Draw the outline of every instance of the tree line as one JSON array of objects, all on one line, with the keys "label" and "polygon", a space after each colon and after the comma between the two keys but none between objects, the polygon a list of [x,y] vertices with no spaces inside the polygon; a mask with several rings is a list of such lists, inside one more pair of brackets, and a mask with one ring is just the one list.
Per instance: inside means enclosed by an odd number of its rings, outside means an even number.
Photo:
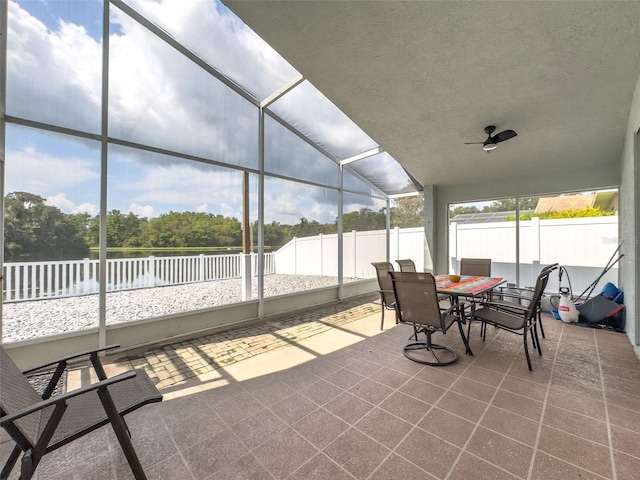
[{"label": "tree line", "polygon": [[[80,258],[87,256],[91,249],[99,247],[100,218],[86,213],[67,214],[54,206],[48,205],[43,197],[29,192],[14,192],[6,195],[4,221],[4,249],[5,261]],[[149,219],[130,212],[126,214],[118,210],[107,212],[106,231],[107,247],[136,248],[223,247],[239,247],[242,243],[242,227],[239,219],[201,212],[171,212]],[[337,218],[331,223],[323,224],[303,217],[298,224],[289,225],[274,221],[264,225],[264,244],[272,248],[278,248],[293,238],[335,233],[338,229]],[[418,197],[397,198],[397,206],[391,208],[391,227],[412,227],[422,225],[423,219],[422,200]],[[386,228],[386,216],[384,210],[374,211],[367,207],[343,215],[343,231],[379,230]],[[257,221],[251,227],[257,232]]]}]

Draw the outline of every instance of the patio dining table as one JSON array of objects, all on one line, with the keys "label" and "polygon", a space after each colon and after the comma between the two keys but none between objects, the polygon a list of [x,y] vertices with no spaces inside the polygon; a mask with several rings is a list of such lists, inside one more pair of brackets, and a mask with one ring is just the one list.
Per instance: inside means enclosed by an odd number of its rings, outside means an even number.
[{"label": "patio dining table", "polygon": [[[459,297],[463,297],[467,298],[472,302],[481,298],[486,293],[507,281],[507,279],[499,277],[493,277],[469,275],[461,275],[459,282],[452,282],[449,278],[449,274],[440,274],[435,276],[437,293],[450,295],[452,303],[459,303]],[[467,338],[470,340],[471,318],[468,318]],[[469,347],[465,353],[473,355]]]},{"label": "patio dining table", "polygon": [[508,279],[497,277],[478,276],[466,275],[461,275],[460,281],[456,282],[452,282],[447,274],[435,275],[436,282],[436,286],[438,293],[450,295],[455,298],[462,296],[471,298],[479,296],[506,282]]}]

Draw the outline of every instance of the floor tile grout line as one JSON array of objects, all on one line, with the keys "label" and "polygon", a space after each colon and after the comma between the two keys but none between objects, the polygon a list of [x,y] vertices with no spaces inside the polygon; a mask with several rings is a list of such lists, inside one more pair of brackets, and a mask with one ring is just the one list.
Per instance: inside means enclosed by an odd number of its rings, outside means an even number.
[{"label": "floor tile grout line", "polygon": [[537,431],[533,449],[533,454],[530,463],[526,479],[531,480],[533,473],[536,459],[538,455],[541,434],[544,423],[544,419],[547,404],[557,360],[558,354],[562,340],[563,333],[566,325],[562,324],[559,336],[555,344],[555,350],[552,363],[551,364],[551,370],[549,374],[545,396],[542,407],[542,411],[538,420],[538,429]]},{"label": "floor tile grout line", "polygon": [[167,430],[178,456],[179,456],[183,463],[186,467],[190,475],[192,480],[199,480],[195,476],[189,464],[186,460],[180,448],[175,440],[172,432],[162,416],[161,415],[161,420],[164,426]]},{"label": "floor tile grout line", "polygon": [[[430,404],[424,401],[429,407],[419,420],[413,423],[407,422],[412,426],[409,430],[396,444],[385,457],[371,473],[365,478],[369,479],[379,470],[392,455],[396,454],[404,460],[425,472],[432,477],[437,478],[432,474],[410,460],[403,455],[397,452],[398,447],[406,440],[417,427],[417,424],[425,418],[435,407],[436,403],[442,399],[450,389],[446,389],[434,404]],[[400,391],[400,388],[405,385],[420,372],[426,368],[426,366],[411,376],[401,385],[396,388],[394,393],[400,393],[408,395]],[[403,419],[384,409],[383,410],[406,422],[406,420]],[[412,399],[416,397],[409,395]]]},{"label": "floor tile grout line", "polygon": [[[522,345],[518,350],[517,354],[514,355],[509,366],[504,373],[490,400],[487,404],[483,412],[475,424],[474,428],[464,444],[460,449],[460,451],[443,480],[448,480],[459,463],[462,457],[466,453],[472,453],[467,451],[467,448],[485,416],[492,404],[497,394],[508,375],[508,373],[518,359],[519,357],[520,350],[524,348]],[[495,341],[495,338],[499,336],[503,332],[498,332],[493,336],[492,341]],[[484,461],[494,466],[498,466],[492,462]],[[468,365],[472,366],[476,359]]]},{"label": "floor tile grout line", "polygon": [[600,361],[600,356],[597,336],[594,330],[593,334],[596,351],[596,356],[600,377],[604,406],[604,410],[609,446],[609,451],[611,464],[612,480],[617,480],[617,472],[615,458],[615,453],[613,445],[613,441],[611,427],[607,397],[607,395],[602,368]]}]

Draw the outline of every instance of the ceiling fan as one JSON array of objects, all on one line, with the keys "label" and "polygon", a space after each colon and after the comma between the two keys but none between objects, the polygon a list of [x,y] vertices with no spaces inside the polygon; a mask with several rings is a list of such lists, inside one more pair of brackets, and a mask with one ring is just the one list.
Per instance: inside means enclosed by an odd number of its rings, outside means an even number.
[{"label": "ceiling fan", "polygon": [[485,126],[484,131],[489,137],[483,142],[465,142],[465,144],[483,144],[483,150],[487,151],[487,153],[497,148],[497,144],[517,136],[516,132],[512,130],[505,130],[496,134],[497,135],[493,136],[492,135],[496,128],[495,126]]}]

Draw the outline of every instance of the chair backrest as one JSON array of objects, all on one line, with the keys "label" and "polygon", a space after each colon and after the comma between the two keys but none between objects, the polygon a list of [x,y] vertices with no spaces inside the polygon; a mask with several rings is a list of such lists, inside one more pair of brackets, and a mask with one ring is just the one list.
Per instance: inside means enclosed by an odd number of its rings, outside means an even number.
[{"label": "chair backrest", "polygon": [[392,272],[390,275],[393,285],[397,308],[397,317],[399,322],[419,324],[445,331],[444,324],[440,310],[435,278],[431,273],[401,272]]},{"label": "chair backrest", "polygon": [[[37,392],[7,353],[4,348],[0,345],[0,409],[3,415],[15,413],[42,401],[42,397]],[[50,407],[47,411],[40,411],[17,420],[14,425],[24,438],[15,438],[16,433],[7,429],[7,432],[17,443],[27,441],[33,446],[37,443],[43,414],[50,415],[54,407]]]},{"label": "chair backrest", "polygon": [[491,276],[491,259],[477,258],[462,258],[460,264],[460,269],[459,274],[462,275],[485,276]]},{"label": "chair backrest", "polygon": [[393,305],[396,301],[393,290],[392,280],[388,273],[394,271],[393,265],[389,262],[372,262],[372,265],[375,267],[382,300],[384,306],[388,306]]},{"label": "chair backrest", "polygon": [[416,269],[414,261],[410,259],[400,259],[395,261],[398,263],[401,272],[416,272]]},{"label": "chair backrest", "polygon": [[542,296],[547,285],[550,273],[557,268],[557,263],[543,268],[540,272],[536,280],[536,284],[529,304],[527,308],[526,315],[527,319],[531,319],[537,314]]}]

